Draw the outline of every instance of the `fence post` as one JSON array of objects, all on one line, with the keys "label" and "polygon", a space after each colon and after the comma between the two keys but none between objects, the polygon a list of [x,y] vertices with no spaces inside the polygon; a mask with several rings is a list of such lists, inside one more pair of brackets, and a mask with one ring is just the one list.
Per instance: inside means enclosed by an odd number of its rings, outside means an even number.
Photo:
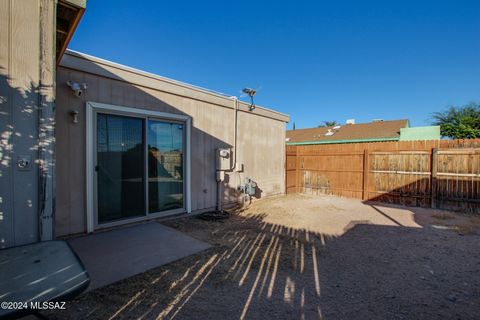
[{"label": "fence post", "polygon": [[284,156],[285,154],[284,163],[284,194],[287,195],[288,193],[288,155],[288,146],[285,145],[284,148]]},{"label": "fence post", "polygon": [[300,172],[299,168],[300,164],[299,152],[299,146],[296,146],[295,149],[296,154],[295,161],[296,159],[295,166],[295,187],[296,193],[300,193],[299,190],[300,192],[299,176],[300,176],[299,172]]},{"label": "fence post", "polygon": [[431,208],[437,208],[436,198],[437,194],[437,155],[438,149],[436,148],[432,148],[431,159]]},{"label": "fence post", "polygon": [[362,199],[364,200],[368,200],[368,189],[369,169],[369,153],[368,149],[364,149],[363,162],[363,174]]}]

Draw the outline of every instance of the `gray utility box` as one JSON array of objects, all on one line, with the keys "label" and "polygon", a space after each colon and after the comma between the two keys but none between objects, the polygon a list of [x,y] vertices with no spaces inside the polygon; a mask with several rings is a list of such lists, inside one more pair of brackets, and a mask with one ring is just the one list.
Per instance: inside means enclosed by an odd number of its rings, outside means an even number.
[{"label": "gray utility box", "polygon": [[219,171],[228,171],[232,169],[232,153],[231,149],[225,148],[218,148],[220,149],[216,149],[216,170]]}]

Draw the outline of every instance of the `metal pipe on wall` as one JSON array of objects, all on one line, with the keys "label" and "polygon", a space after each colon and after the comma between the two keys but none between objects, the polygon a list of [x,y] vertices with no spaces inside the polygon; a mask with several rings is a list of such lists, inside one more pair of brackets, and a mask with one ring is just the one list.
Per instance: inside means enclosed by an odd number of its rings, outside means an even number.
[{"label": "metal pipe on wall", "polygon": [[238,111],[238,100],[236,96],[234,96],[232,97],[234,104],[234,136],[233,143],[234,143],[233,147],[234,153],[234,157],[233,166],[231,170],[235,170],[237,162],[237,131]]},{"label": "metal pipe on wall", "polygon": [[[236,96],[232,96],[231,98],[233,102],[233,144],[232,148],[233,152],[233,161],[228,171],[233,173],[236,169],[237,165],[237,139],[238,105],[238,99]],[[224,174],[221,174],[222,178],[219,177],[220,174],[217,171],[217,210],[221,212],[223,205],[223,190],[222,186]],[[238,181],[236,181],[237,177],[235,175],[235,181],[233,181],[233,185],[236,186]]]},{"label": "metal pipe on wall", "polygon": [[[232,167],[230,171],[235,172],[237,169],[237,138],[238,132],[237,134],[238,126],[238,100],[236,96],[232,97],[234,104],[234,131],[233,148],[233,152],[234,154]],[[237,177],[237,175],[236,174],[232,174],[232,177],[234,177],[233,185],[235,189],[238,184]]]}]

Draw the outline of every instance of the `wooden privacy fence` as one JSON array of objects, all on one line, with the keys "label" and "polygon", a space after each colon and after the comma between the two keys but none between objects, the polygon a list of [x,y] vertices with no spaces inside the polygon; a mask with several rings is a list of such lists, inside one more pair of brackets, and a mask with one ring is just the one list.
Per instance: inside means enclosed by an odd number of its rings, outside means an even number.
[{"label": "wooden privacy fence", "polygon": [[470,212],[480,212],[480,140],[440,141],[420,141],[323,145],[286,146],[286,184],[288,193],[330,194],[361,199],[415,206],[440,208]]}]

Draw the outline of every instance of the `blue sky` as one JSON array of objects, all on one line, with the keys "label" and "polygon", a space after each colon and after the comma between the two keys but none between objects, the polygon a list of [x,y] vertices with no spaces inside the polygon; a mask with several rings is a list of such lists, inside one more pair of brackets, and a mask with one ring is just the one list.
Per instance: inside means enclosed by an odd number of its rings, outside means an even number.
[{"label": "blue sky", "polygon": [[260,88],[255,103],[289,114],[297,128],[316,126],[324,120],[344,121],[353,117],[359,122],[367,122],[374,118],[392,119],[409,118],[412,125],[429,125],[432,112],[444,109],[448,105],[458,105],[480,100],[480,1],[453,0],[449,1],[250,1],[164,1],[88,0],[86,12],[70,44],[70,48],[129,66],[232,95],[240,95],[240,90],[245,87]]}]

